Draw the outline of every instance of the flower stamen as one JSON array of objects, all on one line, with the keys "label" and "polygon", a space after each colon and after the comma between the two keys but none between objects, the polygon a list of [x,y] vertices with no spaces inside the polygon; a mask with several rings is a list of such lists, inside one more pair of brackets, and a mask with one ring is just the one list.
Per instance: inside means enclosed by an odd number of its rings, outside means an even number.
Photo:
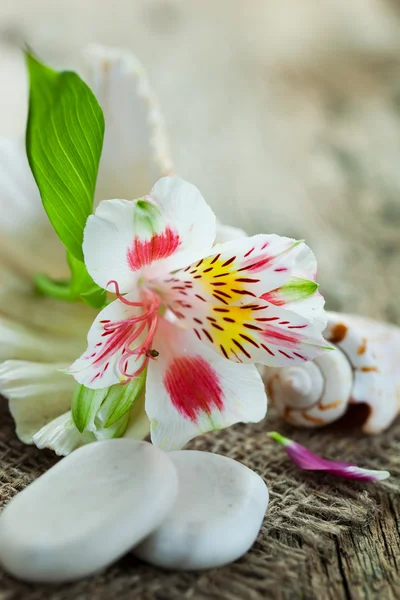
[{"label": "flower stamen", "polygon": [[109,280],[106,286],[107,289],[112,283],[115,287],[115,293],[118,299],[123,303],[130,306],[142,306],[142,303],[132,302],[127,300],[120,292],[119,286],[118,282],[114,280]]},{"label": "flower stamen", "polygon": [[[117,281],[110,281],[107,285],[114,284],[118,300],[127,305],[133,307],[141,308],[143,312],[139,315],[117,321],[108,321],[103,324],[104,331],[103,336],[108,336],[107,342],[100,353],[95,359],[94,364],[100,363],[107,359],[118,350],[122,348],[122,355],[119,361],[118,367],[122,376],[127,379],[122,383],[128,383],[142,372],[147,366],[149,360],[156,357],[156,351],[152,350],[152,345],[158,322],[158,311],[161,305],[161,301],[157,294],[150,290],[142,290],[142,302],[131,302],[121,295]],[[136,360],[144,356],[141,366],[132,373],[128,372],[128,360],[135,355]],[[143,342],[134,348],[131,347],[138,338],[142,335],[147,327],[147,333]]]}]

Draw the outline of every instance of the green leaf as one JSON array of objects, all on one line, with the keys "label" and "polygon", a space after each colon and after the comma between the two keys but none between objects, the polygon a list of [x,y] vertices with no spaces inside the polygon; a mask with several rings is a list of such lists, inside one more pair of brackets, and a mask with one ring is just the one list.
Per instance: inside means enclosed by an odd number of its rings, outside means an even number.
[{"label": "green leaf", "polygon": [[87,271],[85,264],[81,261],[77,259],[68,251],[67,256],[68,263],[71,273],[71,280],[70,284],[71,294],[75,299],[81,297],[84,302],[93,308],[100,309],[106,305],[106,291],[95,283]]},{"label": "green leaf", "polygon": [[81,293],[81,297],[84,303],[93,308],[97,309],[101,309],[105,307],[107,303],[106,295],[106,291],[101,288],[95,284],[94,285],[93,289],[89,289],[89,290]]},{"label": "green leaf", "polygon": [[99,411],[98,416],[103,423],[105,428],[111,427],[114,423],[120,419],[123,415],[129,411],[142,392],[146,381],[146,370],[145,370],[128,384],[122,385],[118,384],[110,387],[106,398]]},{"label": "green leaf", "polygon": [[107,303],[107,296],[106,291],[98,286],[93,280],[87,271],[85,264],[68,252],[67,255],[67,260],[71,273],[71,277],[70,281],[56,281],[44,275],[39,274],[34,277],[36,290],[41,294],[60,300],[68,302],[76,302],[80,300],[95,309],[102,309]]},{"label": "green leaf", "polygon": [[109,437],[118,437],[122,428],[123,430],[122,435],[127,426],[129,419],[126,419],[131,408],[142,393],[146,379],[146,369],[139,376],[126,385],[118,384],[105,388],[94,390],[77,383],[72,400],[72,416],[76,426],[81,433],[85,430],[96,432],[102,429],[111,431],[106,431],[101,434],[104,438]]},{"label": "green leaf", "polygon": [[108,388],[104,388],[96,390],[90,389],[81,384],[77,384],[72,399],[72,415],[75,425],[81,433],[85,430],[93,431],[95,428],[95,418],[100,407],[108,392]]},{"label": "green leaf", "polygon": [[92,212],[94,194],[104,135],[104,115],[93,93],[77,74],[72,72],[54,72],[27,52],[26,59],[30,82],[29,112],[26,134],[26,150],[32,172],[38,186],[44,207],[51,222],[62,242],[74,257],[83,260],[82,245],[84,228],[88,217]]},{"label": "green leaf", "polygon": [[73,302],[76,300],[76,296],[73,295],[70,287],[69,282],[61,281],[55,281],[45,275],[38,274],[34,278],[35,288],[37,292],[45,296],[51,297],[60,300],[68,302]]},{"label": "green leaf", "polygon": [[123,436],[128,426],[130,419],[130,412],[128,411],[121,417],[112,425],[108,427],[103,426],[97,422],[96,430],[93,432],[95,437],[98,441],[103,440],[109,439],[118,438]]}]

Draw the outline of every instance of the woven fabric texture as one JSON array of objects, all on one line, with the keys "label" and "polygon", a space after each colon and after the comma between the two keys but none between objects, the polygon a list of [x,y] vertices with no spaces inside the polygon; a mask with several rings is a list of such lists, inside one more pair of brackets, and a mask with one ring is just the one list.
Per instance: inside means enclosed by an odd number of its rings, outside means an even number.
[{"label": "woven fabric texture", "polygon": [[[226,567],[199,573],[167,572],[142,563],[129,554],[103,573],[73,584],[53,587],[25,584],[14,580],[0,570],[0,600],[41,600],[94,599],[177,600],[181,599],[260,600],[267,598],[284,598],[285,590],[296,590],[296,579],[306,582],[308,561],[313,552],[321,553],[329,560],[335,537],[352,527],[361,532],[379,513],[379,492],[397,494],[400,471],[400,422],[385,434],[372,438],[359,435],[354,431],[354,419],[349,418],[319,432],[294,430],[280,421],[270,408],[267,420],[255,425],[239,425],[224,431],[203,436],[191,443],[191,448],[223,454],[242,462],[262,476],[269,486],[270,503],[262,529],[252,550],[236,563]],[[57,460],[52,453],[23,445],[17,440],[5,401],[0,406],[0,499],[2,507],[29,483],[54,464]],[[369,468],[388,468],[392,473],[392,478],[378,486],[371,484],[367,485],[336,479],[328,475],[302,472],[292,465],[283,449],[265,437],[266,431],[276,428],[308,446],[312,450],[331,458],[350,461]]]}]

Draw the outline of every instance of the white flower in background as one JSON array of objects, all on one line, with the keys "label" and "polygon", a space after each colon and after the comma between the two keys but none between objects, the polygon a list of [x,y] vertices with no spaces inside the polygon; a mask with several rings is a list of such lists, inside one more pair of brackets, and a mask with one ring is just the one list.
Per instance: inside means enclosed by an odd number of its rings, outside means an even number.
[{"label": "white flower in background", "polygon": [[[33,275],[43,273],[57,279],[69,277],[64,248],[54,231],[43,208],[41,199],[27,161],[23,139],[0,139],[0,203],[2,216],[0,223],[0,362],[0,393],[6,397],[16,424],[17,435],[25,443],[35,443],[40,447],[49,447],[59,454],[66,454],[79,445],[95,438],[94,434],[80,434],[71,420],[71,399],[75,386],[75,380],[58,370],[68,366],[85,348],[87,330],[97,312],[87,306],[57,301],[36,295],[33,288]],[[154,181],[173,170],[169,154],[161,115],[140,63],[130,54],[92,45],[85,53],[85,68],[82,75],[95,94],[102,107],[107,124],[96,192],[96,202],[113,195],[136,197],[146,193]],[[145,437],[149,430],[149,423],[144,411],[142,400],[137,400],[125,435]]]}]

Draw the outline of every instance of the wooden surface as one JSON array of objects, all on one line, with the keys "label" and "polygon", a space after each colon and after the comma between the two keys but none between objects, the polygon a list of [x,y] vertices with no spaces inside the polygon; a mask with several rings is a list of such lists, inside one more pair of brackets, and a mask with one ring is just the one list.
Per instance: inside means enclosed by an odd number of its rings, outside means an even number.
[{"label": "wooden surface", "polygon": [[[381,494],[381,515],[363,530],[352,530],[333,542],[331,555],[327,558],[322,557],[315,552],[311,553],[309,559],[307,567],[308,573],[314,592],[310,599],[319,600],[321,588],[327,590],[322,600],[398,600],[400,596],[400,516],[399,503],[385,494]],[[299,597],[296,591],[288,592],[288,598],[302,597],[308,599],[301,590],[301,582],[299,582]]]}]

